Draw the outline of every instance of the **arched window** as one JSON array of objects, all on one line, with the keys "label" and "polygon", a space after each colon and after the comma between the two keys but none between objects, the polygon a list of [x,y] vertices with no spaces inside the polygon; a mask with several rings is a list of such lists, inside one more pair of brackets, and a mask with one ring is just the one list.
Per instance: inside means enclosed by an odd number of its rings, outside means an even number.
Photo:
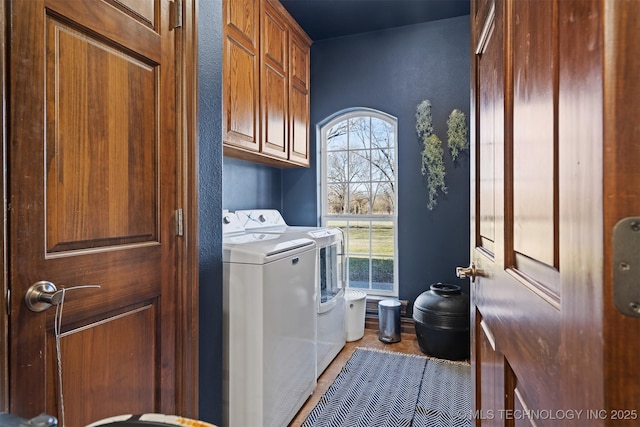
[{"label": "arched window", "polygon": [[397,274],[397,119],[381,111],[360,108],[337,113],[319,126],[322,164],[321,173],[322,225],[340,227],[344,232],[345,240],[347,287],[365,290],[368,294],[398,296]]}]

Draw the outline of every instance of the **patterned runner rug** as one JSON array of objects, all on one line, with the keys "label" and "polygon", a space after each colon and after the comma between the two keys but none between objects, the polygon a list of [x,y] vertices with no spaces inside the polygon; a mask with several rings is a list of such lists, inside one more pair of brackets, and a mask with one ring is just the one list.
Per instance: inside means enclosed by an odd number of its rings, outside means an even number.
[{"label": "patterned runner rug", "polygon": [[404,427],[435,427],[439,426],[454,427],[467,427],[471,425],[471,385],[469,364],[461,362],[453,362],[420,356],[358,348],[302,425],[304,427],[369,427],[373,426]]}]

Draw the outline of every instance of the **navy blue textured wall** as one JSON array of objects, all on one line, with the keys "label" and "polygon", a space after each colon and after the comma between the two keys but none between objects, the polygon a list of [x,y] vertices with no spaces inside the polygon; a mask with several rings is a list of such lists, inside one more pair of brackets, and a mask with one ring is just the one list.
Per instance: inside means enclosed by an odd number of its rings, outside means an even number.
[{"label": "navy blue textured wall", "polygon": [[[441,281],[460,285],[468,293],[468,283],[455,277],[455,267],[469,264],[469,157],[465,155],[454,165],[446,147],[447,131],[446,122],[451,111],[457,107],[469,116],[469,93],[470,17],[465,16],[456,18],[317,42],[311,46],[311,122],[314,126],[336,112],[347,108],[366,107],[381,110],[398,118],[398,238],[400,298],[412,301],[433,283]],[[427,190],[425,177],[421,175],[421,144],[415,132],[415,108],[424,98],[431,101],[435,132],[444,142],[447,194],[440,198],[433,212],[427,209]],[[283,214],[290,224],[315,225],[317,221],[317,194],[315,129],[312,128],[311,146],[314,151],[314,164],[309,170],[283,170]]]},{"label": "navy blue textured wall", "polygon": [[200,349],[199,372],[199,411],[200,419],[216,424],[222,424],[222,232],[221,228],[222,196],[222,161],[221,120],[211,120],[216,117],[222,117],[221,87],[222,73],[222,0],[208,0],[198,2],[198,52],[199,118],[198,138],[199,154],[198,177],[199,205],[199,256],[200,294],[199,345]]},{"label": "navy blue textured wall", "polygon": [[225,209],[233,210],[242,209],[281,209],[282,190],[281,181],[281,169],[227,157],[223,158],[223,205]]}]

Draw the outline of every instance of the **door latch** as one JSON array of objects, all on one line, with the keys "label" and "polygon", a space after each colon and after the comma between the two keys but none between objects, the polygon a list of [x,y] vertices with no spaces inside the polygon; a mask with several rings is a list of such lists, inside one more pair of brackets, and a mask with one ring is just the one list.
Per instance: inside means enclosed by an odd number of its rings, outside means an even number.
[{"label": "door latch", "polygon": [[182,208],[180,208],[175,211],[176,236],[183,236],[184,232],[183,221],[183,212]]},{"label": "door latch", "polygon": [[619,311],[627,316],[640,317],[640,217],[627,217],[619,221],[613,228],[613,292],[614,304]]}]

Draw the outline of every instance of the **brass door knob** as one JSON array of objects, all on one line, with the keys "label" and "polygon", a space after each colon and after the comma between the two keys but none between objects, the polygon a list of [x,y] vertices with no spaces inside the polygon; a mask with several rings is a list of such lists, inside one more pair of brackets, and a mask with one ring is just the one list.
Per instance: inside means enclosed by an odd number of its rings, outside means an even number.
[{"label": "brass door knob", "polygon": [[470,263],[469,267],[456,267],[456,274],[458,278],[470,278],[471,282],[475,282],[476,277],[482,276],[484,275],[484,271],[480,269],[477,269],[474,262]]}]

